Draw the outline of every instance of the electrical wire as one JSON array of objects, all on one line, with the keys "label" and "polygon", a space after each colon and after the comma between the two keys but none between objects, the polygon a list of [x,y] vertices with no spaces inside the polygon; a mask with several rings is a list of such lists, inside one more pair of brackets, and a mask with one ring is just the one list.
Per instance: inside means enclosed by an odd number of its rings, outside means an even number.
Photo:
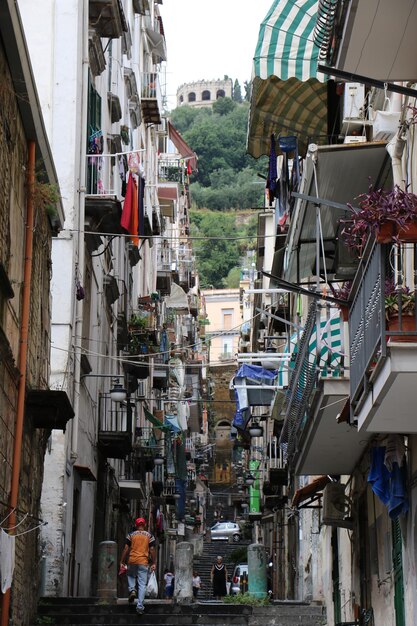
[{"label": "electrical wire", "polygon": [[[171,235],[159,235],[143,236],[139,235],[138,238],[145,241],[158,239],[167,240],[175,240],[177,241],[182,238],[187,239],[187,241],[203,241],[207,240],[214,241],[226,241],[230,240],[232,241],[252,239],[261,239],[272,238],[276,239],[278,235],[286,238],[286,234],[277,235],[273,234],[269,235],[253,235],[224,237],[216,236],[192,236],[186,235],[175,234]],[[77,229],[62,229],[65,231],[79,233],[86,235],[93,235],[109,237],[119,237],[131,239],[133,235],[135,238],[136,236],[129,233],[114,233],[94,231],[89,231]]]}]

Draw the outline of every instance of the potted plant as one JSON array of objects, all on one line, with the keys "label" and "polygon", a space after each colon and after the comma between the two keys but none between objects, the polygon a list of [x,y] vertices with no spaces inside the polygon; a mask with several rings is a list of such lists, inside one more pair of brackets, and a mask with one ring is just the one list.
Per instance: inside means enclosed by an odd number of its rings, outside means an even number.
[{"label": "potted plant", "polygon": [[352,281],[344,281],[341,287],[335,288],[330,284],[330,286],[333,296],[338,299],[346,301],[346,304],[337,304],[340,310],[340,316],[343,321],[347,322],[349,318],[349,302],[348,302],[352,286]]},{"label": "potted plant", "polygon": [[402,189],[396,184],[392,190],[375,189],[371,183],[367,192],[358,196],[358,211],[348,204],[352,213],[350,218],[339,222],[343,225],[341,235],[347,245],[361,253],[370,234],[374,235],[379,243],[402,242],[417,242],[417,195]]},{"label": "potted plant", "polygon": [[[385,312],[387,328],[390,331],[404,331],[415,332],[416,328],[415,305],[415,292],[404,286],[395,284],[394,280],[387,280],[385,286]],[[417,342],[417,335],[391,335],[390,339],[401,342]],[[401,310],[401,320],[399,314]]]}]

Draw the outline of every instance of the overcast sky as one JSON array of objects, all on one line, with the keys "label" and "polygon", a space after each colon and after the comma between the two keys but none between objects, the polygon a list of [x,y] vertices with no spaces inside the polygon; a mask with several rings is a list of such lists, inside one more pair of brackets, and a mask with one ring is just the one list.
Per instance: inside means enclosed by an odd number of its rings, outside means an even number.
[{"label": "overcast sky", "polygon": [[256,46],[260,25],[274,0],[197,0],[163,0],[163,4],[160,8],[165,33],[167,48],[167,92],[169,108],[176,108],[176,90],[182,83],[205,79],[222,79],[226,73],[233,80],[238,79],[244,95],[243,85],[245,80],[251,80],[252,61]]}]

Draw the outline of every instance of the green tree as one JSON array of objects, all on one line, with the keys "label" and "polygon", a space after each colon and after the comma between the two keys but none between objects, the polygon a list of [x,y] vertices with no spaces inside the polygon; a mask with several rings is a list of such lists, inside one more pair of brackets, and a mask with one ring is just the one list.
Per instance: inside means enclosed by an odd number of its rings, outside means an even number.
[{"label": "green tree", "polygon": [[202,109],[191,107],[187,105],[183,105],[175,109],[174,109],[170,115],[170,119],[177,130],[182,134],[184,133],[200,120],[212,115],[211,109],[207,107]]},{"label": "green tree", "polygon": [[228,273],[231,268],[238,265],[239,257],[238,245],[236,241],[235,222],[234,214],[206,212],[200,222],[199,231],[199,235],[207,238],[194,243],[194,249],[197,257],[200,279],[202,287],[207,287],[211,285],[216,288],[221,288],[223,285],[222,280]]},{"label": "green tree", "polygon": [[213,105],[213,112],[222,115],[226,115],[235,109],[236,104],[231,98],[223,97],[216,100]]},{"label": "green tree", "polygon": [[250,101],[251,86],[251,82],[249,81],[245,81],[244,83],[244,87],[245,93],[244,100],[248,102]]},{"label": "green tree", "polygon": [[233,100],[238,103],[241,103],[242,101],[242,94],[240,84],[238,80],[236,79],[234,83],[233,92]]},{"label": "green tree", "polygon": [[249,216],[249,218],[239,219],[239,225],[236,220],[238,214],[234,212],[225,212],[199,211],[191,210],[190,215],[192,236],[198,237],[194,244],[194,251],[196,255],[199,274],[202,287],[207,287],[211,285],[216,288],[223,288],[226,283],[229,287],[238,286],[240,273],[241,257],[249,246],[253,246],[255,241],[252,237],[256,231],[256,217]]},{"label": "green tree", "polygon": [[241,270],[240,267],[235,267],[230,270],[226,278],[224,279],[223,280],[223,284],[225,288],[233,289],[234,288],[238,288],[240,283]]}]

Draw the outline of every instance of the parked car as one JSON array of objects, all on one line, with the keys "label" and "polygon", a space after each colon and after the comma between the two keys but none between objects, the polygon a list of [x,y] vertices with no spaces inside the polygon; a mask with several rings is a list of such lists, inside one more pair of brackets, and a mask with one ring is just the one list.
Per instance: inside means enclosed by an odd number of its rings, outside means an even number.
[{"label": "parked car", "polygon": [[[241,586],[241,576],[246,576],[246,582],[248,578],[248,563],[242,563],[235,566],[233,573],[232,579],[231,580],[230,595],[234,595],[238,594],[242,591]],[[247,587],[246,590],[247,592]]]},{"label": "parked car", "polygon": [[210,530],[211,536],[211,540],[227,540],[231,537],[234,542],[239,542],[241,538],[241,530],[238,524],[233,522],[226,521],[218,522],[212,526]]}]

